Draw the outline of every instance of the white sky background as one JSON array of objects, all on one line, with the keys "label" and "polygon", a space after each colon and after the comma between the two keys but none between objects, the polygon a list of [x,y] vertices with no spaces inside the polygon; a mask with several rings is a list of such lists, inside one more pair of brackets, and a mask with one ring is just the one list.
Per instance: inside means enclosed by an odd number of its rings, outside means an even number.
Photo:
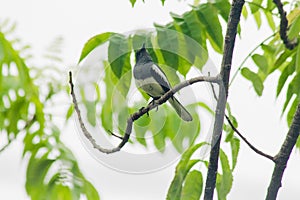
[{"label": "white sky background", "polygon": [[[193,1],[179,2],[175,0],[167,0],[165,6],[161,6],[160,0],[149,0],[144,4],[140,2],[132,9],[128,0],[88,0],[84,1],[62,0],[43,1],[37,0],[11,0],[7,1],[1,0],[0,15],[1,20],[7,18],[17,22],[18,26],[16,32],[23,42],[31,44],[33,55],[40,55],[56,36],[64,37],[63,56],[66,66],[73,66],[77,61],[84,43],[91,37],[96,34],[108,31],[125,32],[141,28],[152,28],[153,21],[163,25],[171,20],[169,11],[180,14],[189,9],[187,4]],[[239,124],[239,129],[255,146],[272,155],[276,153],[281,145],[287,130],[285,118],[280,119],[281,109],[283,98],[275,99],[275,87],[277,79],[276,75],[266,81],[264,93],[262,98],[257,97],[249,82],[240,77],[236,79],[229,92],[229,100],[233,114],[237,117]],[[107,200],[116,199],[164,199],[169,185],[174,175],[175,165],[151,174],[135,175],[125,174],[111,170],[103,166],[91,157],[83,147],[75,130],[70,127],[63,134],[63,140],[73,151],[79,162],[81,168],[85,175],[95,186],[99,192],[101,199]],[[272,162],[256,154],[241,141],[241,148],[236,169],[235,168],[233,187],[228,199],[232,200],[245,199],[264,199],[273,169]],[[27,199],[24,187],[25,177],[25,164],[21,159],[21,141],[13,143],[5,152],[0,155],[0,191],[1,199]],[[270,30],[257,31],[253,21],[242,22],[242,41],[237,41],[233,59],[233,72],[250,50],[270,34]],[[299,171],[300,161],[300,153],[293,151],[283,178],[283,186],[280,190],[278,199],[297,200],[300,195],[299,184],[300,175]],[[220,56],[211,57],[218,69],[220,65]]]}]

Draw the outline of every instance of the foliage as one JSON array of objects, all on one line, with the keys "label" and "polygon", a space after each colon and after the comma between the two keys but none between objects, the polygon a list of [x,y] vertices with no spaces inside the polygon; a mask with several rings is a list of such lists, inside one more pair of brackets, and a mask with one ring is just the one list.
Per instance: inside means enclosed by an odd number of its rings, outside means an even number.
[{"label": "foliage", "polygon": [[[275,72],[279,72],[280,74],[277,85],[276,97],[277,97],[281,94],[286,94],[286,99],[282,110],[282,114],[287,113],[287,121],[290,126],[296,107],[300,101],[300,76],[299,71],[300,49],[299,45],[292,50],[287,49],[282,42],[278,32],[279,26],[275,27],[273,16],[278,15],[274,13],[275,6],[272,1],[268,1],[266,6],[262,6],[263,1],[253,1],[249,6],[252,13],[255,17],[258,28],[260,28],[261,22],[261,14],[257,13],[262,13],[266,15],[270,28],[274,31],[273,35],[259,45],[256,49],[261,51],[263,53],[256,53],[256,50],[246,58],[251,57],[256,67],[256,72],[247,67],[243,66],[241,72],[244,77],[252,82],[255,92],[260,96],[262,95],[264,88],[264,82],[269,76]],[[291,40],[299,40],[300,25],[300,9],[296,6],[287,16],[289,23],[288,38]],[[282,91],[287,87],[287,93]]]},{"label": "foliage", "polygon": [[[57,74],[62,74],[59,70],[52,67],[48,68],[47,66],[41,69],[27,67],[26,60],[22,55],[28,54],[25,50],[29,47],[27,46],[17,49],[14,47],[21,44],[8,40],[6,36],[11,34],[11,28],[9,28],[9,21],[1,25],[0,40],[0,66],[1,70],[0,83],[0,108],[1,112],[0,125],[1,134],[5,134],[10,144],[13,141],[18,137],[23,138],[24,145],[23,156],[28,162],[26,177],[26,191],[32,200],[49,199],[71,199],[79,199],[84,196],[88,199],[99,199],[99,195],[94,187],[83,175],[73,154],[63,143],[60,139],[60,131],[56,125],[52,122],[52,113],[46,113],[47,105],[52,104],[59,90],[63,89],[57,78]],[[52,64],[60,62],[60,58],[52,52],[58,53],[55,45],[50,48],[45,57],[51,60]],[[38,84],[42,81],[43,84]]]}]

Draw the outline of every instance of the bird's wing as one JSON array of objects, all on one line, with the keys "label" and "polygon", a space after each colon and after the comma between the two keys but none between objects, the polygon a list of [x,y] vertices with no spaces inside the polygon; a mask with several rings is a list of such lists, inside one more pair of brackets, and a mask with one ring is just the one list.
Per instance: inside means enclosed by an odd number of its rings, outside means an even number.
[{"label": "bird's wing", "polygon": [[153,64],[150,69],[150,72],[152,76],[162,87],[165,92],[169,91],[171,87],[166,75],[165,74],[161,69],[160,67],[155,64]]}]

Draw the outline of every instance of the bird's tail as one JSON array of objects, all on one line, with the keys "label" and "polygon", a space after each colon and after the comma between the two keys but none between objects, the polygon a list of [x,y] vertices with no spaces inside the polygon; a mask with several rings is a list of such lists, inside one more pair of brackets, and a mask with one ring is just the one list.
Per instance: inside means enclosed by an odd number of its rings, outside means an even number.
[{"label": "bird's tail", "polygon": [[193,119],[191,115],[179,101],[174,97],[173,97],[168,100],[169,102],[175,110],[180,117],[185,121],[192,121]]}]

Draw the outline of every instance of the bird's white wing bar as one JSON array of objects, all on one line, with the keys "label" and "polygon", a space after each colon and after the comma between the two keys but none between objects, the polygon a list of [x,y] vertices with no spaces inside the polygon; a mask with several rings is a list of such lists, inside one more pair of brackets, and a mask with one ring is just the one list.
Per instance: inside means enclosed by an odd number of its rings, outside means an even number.
[{"label": "bird's white wing bar", "polygon": [[167,92],[171,87],[169,82],[165,74],[157,65],[153,64],[150,69],[151,74],[156,81],[164,88],[165,92]]}]

